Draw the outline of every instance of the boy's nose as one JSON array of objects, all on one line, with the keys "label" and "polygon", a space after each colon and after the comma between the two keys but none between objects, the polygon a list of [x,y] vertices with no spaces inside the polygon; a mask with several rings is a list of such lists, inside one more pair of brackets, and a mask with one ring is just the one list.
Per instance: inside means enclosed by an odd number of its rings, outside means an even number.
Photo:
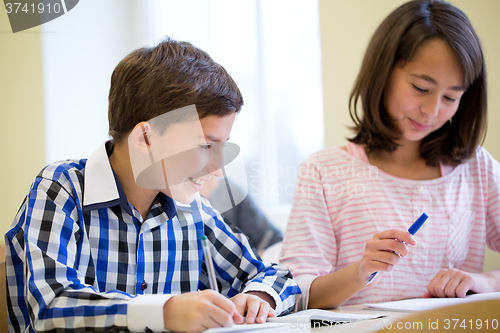
[{"label": "boy's nose", "polygon": [[220,178],[224,176],[224,174],[222,170],[222,168],[220,168],[212,172],[212,173],[215,177]]}]

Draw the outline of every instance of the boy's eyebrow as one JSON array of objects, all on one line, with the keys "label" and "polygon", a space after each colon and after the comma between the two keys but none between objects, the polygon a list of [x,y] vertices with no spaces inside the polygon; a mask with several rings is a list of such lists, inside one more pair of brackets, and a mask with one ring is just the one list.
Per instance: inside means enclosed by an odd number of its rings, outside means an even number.
[{"label": "boy's eyebrow", "polygon": [[[424,74],[412,74],[410,75],[427,81],[435,85],[437,85],[437,81],[431,77],[428,76]],[[465,91],[466,89],[462,86],[453,86],[449,88],[450,90],[459,91]]]},{"label": "boy's eyebrow", "polygon": [[[206,135],[205,138],[208,139],[213,142],[220,142],[223,141],[210,135]],[[228,137],[227,140],[224,141],[227,141],[230,139]]]}]

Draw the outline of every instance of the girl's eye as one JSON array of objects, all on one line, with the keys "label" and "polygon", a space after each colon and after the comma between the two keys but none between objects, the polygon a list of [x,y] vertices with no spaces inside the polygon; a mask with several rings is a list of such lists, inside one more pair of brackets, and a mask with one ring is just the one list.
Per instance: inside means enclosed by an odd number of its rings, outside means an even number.
[{"label": "girl's eye", "polygon": [[423,89],[413,84],[412,83],[413,88],[419,92],[425,93],[429,91],[424,89]]},{"label": "girl's eye", "polygon": [[457,100],[455,98],[447,97],[449,96],[444,96],[445,99],[451,102],[455,102]]}]

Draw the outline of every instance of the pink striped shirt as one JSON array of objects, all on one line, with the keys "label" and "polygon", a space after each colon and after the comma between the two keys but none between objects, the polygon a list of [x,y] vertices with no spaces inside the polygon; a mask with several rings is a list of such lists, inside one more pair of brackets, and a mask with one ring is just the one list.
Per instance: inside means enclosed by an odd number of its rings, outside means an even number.
[{"label": "pink striped shirt", "polygon": [[456,268],[471,272],[483,272],[485,244],[495,251],[500,251],[500,164],[481,146],[474,157],[453,169],[441,169],[444,175],[436,179],[420,181],[395,177],[369,164],[365,154],[358,149],[350,149],[352,155],[339,147],[332,147],[313,154],[302,164],[299,171],[293,204],[280,257],[280,263],[291,270],[303,293],[299,305],[300,310],[307,308],[310,285],[315,278],[343,268],[361,259],[364,252],[365,243],[373,237],[374,233],[393,228],[405,230],[424,212],[428,213],[429,219],[414,237],[418,243],[402,261],[390,272],[383,272],[377,284],[362,290],[344,304],[387,301],[423,296],[428,284],[441,268]]}]

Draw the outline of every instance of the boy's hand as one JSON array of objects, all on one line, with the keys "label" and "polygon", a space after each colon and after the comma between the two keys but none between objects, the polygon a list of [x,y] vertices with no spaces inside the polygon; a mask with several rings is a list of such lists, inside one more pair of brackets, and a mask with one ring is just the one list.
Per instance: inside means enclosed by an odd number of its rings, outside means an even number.
[{"label": "boy's hand", "polygon": [[373,238],[365,244],[365,251],[361,260],[359,263],[358,273],[362,283],[364,283],[371,274],[377,271],[391,271],[395,265],[399,262],[400,258],[404,257],[409,253],[406,244],[415,245],[416,243],[411,234],[406,231],[391,229],[374,234]]},{"label": "boy's hand", "polygon": [[[246,324],[261,323],[265,323],[268,317],[276,317],[276,311],[272,308],[276,306],[274,299],[267,293],[259,291],[252,291],[247,293],[239,294],[231,298],[236,307],[236,313],[233,317],[234,322],[237,324],[243,324],[243,316],[246,316]],[[270,304],[274,305],[271,308]]]},{"label": "boy's hand", "polygon": [[203,291],[188,293],[177,295],[169,299],[165,304],[163,309],[164,319],[164,324],[166,329],[175,332],[179,331],[186,332],[201,332],[210,328],[225,327],[229,327],[233,325],[233,317],[243,322],[243,318],[237,313],[236,306],[231,300],[212,290],[203,290]]}]

